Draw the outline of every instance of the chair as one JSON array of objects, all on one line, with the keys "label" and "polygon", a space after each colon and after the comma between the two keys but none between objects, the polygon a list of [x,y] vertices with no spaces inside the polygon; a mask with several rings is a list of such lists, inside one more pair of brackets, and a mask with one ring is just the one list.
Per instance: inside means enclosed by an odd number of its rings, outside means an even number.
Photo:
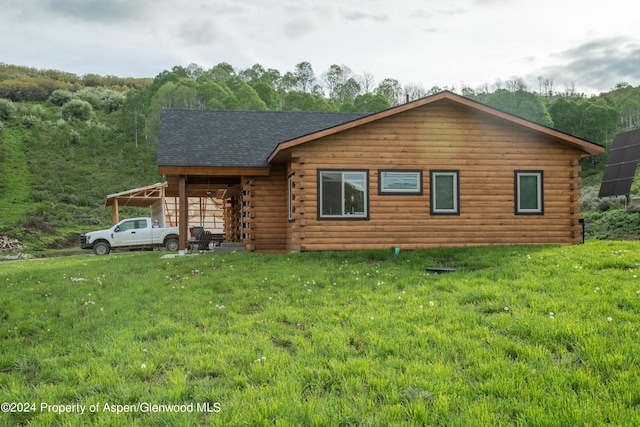
[{"label": "chair", "polygon": [[209,249],[209,245],[212,239],[212,233],[209,231],[204,231],[200,234],[198,242],[198,252],[201,253]]}]

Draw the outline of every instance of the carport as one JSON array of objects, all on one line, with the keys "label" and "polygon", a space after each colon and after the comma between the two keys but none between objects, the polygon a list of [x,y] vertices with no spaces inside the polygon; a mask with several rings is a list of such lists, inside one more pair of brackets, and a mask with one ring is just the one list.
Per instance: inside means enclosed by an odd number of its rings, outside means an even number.
[{"label": "carport", "polygon": [[[114,225],[120,221],[120,207],[150,207],[150,217],[162,227],[178,226],[180,217],[178,197],[167,194],[168,182],[160,182],[151,185],[125,191],[108,195],[105,200],[105,207],[112,207],[112,221]],[[203,191],[192,192],[185,199],[185,205],[186,223],[190,225],[198,225],[214,233],[224,233],[224,220],[222,192],[209,187]]]}]

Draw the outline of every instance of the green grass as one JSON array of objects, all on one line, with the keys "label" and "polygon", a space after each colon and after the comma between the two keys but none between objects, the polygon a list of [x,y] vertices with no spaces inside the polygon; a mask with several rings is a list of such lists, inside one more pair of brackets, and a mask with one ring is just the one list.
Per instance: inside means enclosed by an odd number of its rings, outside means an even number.
[{"label": "green grass", "polygon": [[0,214],[1,222],[6,223],[10,223],[18,221],[24,213],[25,208],[25,204],[28,199],[31,189],[31,177],[20,132],[5,129],[4,131],[0,131],[4,159],[3,172],[1,178],[4,182],[0,196]]},{"label": "green grass", "polygon": [[[583,246],[557,247],[491,247],[402,252],[368,251],[266,255],[239,253],[161,259],[159,252],[76,257],[0,263],[0,401],[36,403],[36,412],[0,414],[0,425],[61,426],[92,425],[166,426],[171,425],[367,426],[606,425],[640,425],[640,280],[640,242],[590,242]],[[139,405],[183,405],[184,413],[173,414],[158,406],[158,412],[114,412],[106,410]],[[85,415],[42,412],[41,402],[53,405],[87,405]],[[438,275],[425,273],[424,267],[457,267],[457,272]],[[197,406],[209,402],[210,413]],[[89,405],[97,405],[97,410],[89,413]]]}]

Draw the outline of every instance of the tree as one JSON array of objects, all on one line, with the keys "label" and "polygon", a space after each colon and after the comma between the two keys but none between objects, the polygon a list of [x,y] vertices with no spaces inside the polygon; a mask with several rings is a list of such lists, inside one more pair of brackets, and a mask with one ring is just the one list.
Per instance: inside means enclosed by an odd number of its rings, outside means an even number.
[{"label": "tree", "polygon": [[250,68],[242,70],[237,74],[246,82],[254,82],[259,81],[266,72],[263,66],[259,64],[255,64]]},{"label": "tree", "polygon": [[283,110],[294,111],[319,111],[317,112],[325,111],[330,112],[335,110],[324,98],[316,94],[311,94],[306,92],[296,91],[290,91],[285,96]]},{"label": "tree", "polygon": [[339,84],[336,88],[336,94],[340,102],[352,102],[356,95],[360,93],[361,89],[359,83],[352,77],[347,79],[344,83]]},{"label": "tree", "polygon": [[197,89],[198,95],[201,101],[206,107],[208,109],[221,109],[225,99],[233,94],[233,93],[223,82],[208,80],[207,81],[198,85]]},{"label": "tree", "polygon": [[527,84],[526,83],[522,77],[513,76],[511,79],[506,81],[505,84],[506,89],[512,92],[520,92],[520,91],[524,92],[528,90]]},{"label": "tree", "polygon": [[269,110],[274,110],[278,108],[278,97],[276,92],[273,87],[262,81],[258,81],[250,83],[250,84],[256,92],[260,98],[266,105]]},{"label": "tree", "polygon": [[238,90],[235,95],[240,105],[240,109],[247,110],[268,110],[267,106],[264,102],[259,96],[257,92],[249,85],[245,83]]},{"label": "tree", "polygon": [[230,77],[235,76],[235,72],[233,66],[225,62],[221,62],[213,67],[208,71],[204,74],[212,80],[219,81],[225,81]]},{"label": "tree", "polygon": [[406,101],[411,101],[419,99],[425,97],[427,93],[424,88],[421,84],[410,83],[404,86]]},{"label": "tree", "polygon": [[608,104],[604,99],[595,99],[593,100],[585,100],[579,103],[581,110],[581,122],[578,136],[603,145],[608,145],[611,141],[614,135],[619,129],[619,115],[613,106]]},{"label": "tree", "polygon": [[295,87],[297,82],[296,78],[293,73],[287,71],[278,81],[276,85],[276,89],[278,93],[280,102],[280,108],[284,110],[285,101],[285,95]]},{"label": "tree", "polygon": [[391,105],[393,106],[397,105],[402,102],[402,87],[397,79],[385,78],[378,86],[375,91],[376,94],[379,94],[386,98]]},{"label": "tree", "polygon": [[567,100],[563,98],[559,98],[550,106],[548,110],[552,118],[555,128],[563,132],[568,133],[576,136],[580,131],[581,113],[577,103]]},{"label": "tree", "polygon": [[344,70],[337,64],[331,65],[327,71],[322,74],[322,79],[325,85],[329,92],[329,98],[333,100],[336,94],[336,89],[344,80]]},{"label": "tree", "polygon": [[374,94],[369,92],[356,96],[353,103],[354,107],[354,111],[361,112],[375,112],[382,111],[391,107],[391,104],[386,97],[381,94]]},{"label": "tree", "polygon": [[308,62],[301,62],[295,66],[295,70],[293,74],[296,80],[297,87],[304,92],[309,92],[313,87],[315,80],[315,76],[311,64]]},{"label": "tree", "polygon": [[153,82],[149,90],[153,93],[157,92],[163,85],[169,82],[177,83],[181,78],[175,73],[170,71],[164,70],[155,77]]},{"label": "tree", "polygon": [[134,89],[127,91],[122,107],[119,112],[122,125],[123,132],[134,137],[136,147],[138,147],[140,135],[143,131],[145,126],[146,116],[145,114],[147,106],[147,92]]},{"label": "tree", "polygon": [[375,83],[375,79],[373,74],[371,72],[365,71],[361,74],[361,75],[359,79],[361,88],[363,93],[369,93],[373,91]]},{"label": "tree", "polygon": [[196,80],[205,74],[204,69],[199,65],[195,63],[192,63],[187,66],[186,70],[186,74],[189,79]]},{"label": "tree", "polygon": [[509,113],[540,124],[551,127],[553,126],[553,121],[541,99],[535,94],[522,90],[514,92],[502,89],[497,91],[487,99],[487,104],[493,107]]}]

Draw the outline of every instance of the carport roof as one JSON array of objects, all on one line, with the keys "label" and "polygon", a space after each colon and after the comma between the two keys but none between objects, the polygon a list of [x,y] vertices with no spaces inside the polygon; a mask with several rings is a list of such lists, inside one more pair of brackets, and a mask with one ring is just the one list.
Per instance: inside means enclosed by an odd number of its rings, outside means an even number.
[{"label": "carport roof", "polygon": [[162,113],[158,152],[158,166],[211,167],[269,167],[268,158],[274,149],[281,143],[352,121],[368,115],[370,113],[346,113],[267,111],[191,110],[164,109]]}]

